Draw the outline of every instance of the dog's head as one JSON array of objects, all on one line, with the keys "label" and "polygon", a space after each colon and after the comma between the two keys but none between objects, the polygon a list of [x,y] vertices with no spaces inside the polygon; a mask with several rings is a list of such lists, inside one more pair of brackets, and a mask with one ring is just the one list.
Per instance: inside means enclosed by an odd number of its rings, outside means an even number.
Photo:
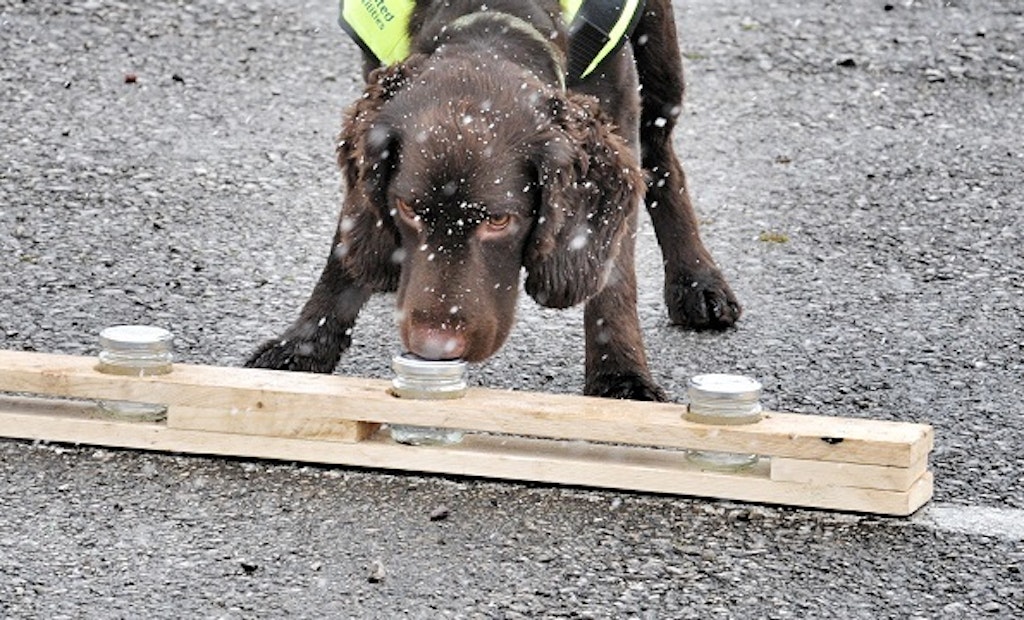
[{"label": "dog's head", "polygon": [[398,317],[403,344],[412,352],[428,359],[462,358],[476,362],[493,354],[503,343],[512,326],[521,270],[526,267],[526,291],[542,305],[561,308],[581,303],[602,289],[621,237],[643,191],[643,177],[633,153],[598,112],[596,99],[563,93],[536,80],[476,71],[471,67],[435,63],[419,55],[404,63],[374,72],[363,98],[347,112],[337,154],[345,175],[346,195],[339,227],[338,250],[351,276],[377,290],[397,290]]}]

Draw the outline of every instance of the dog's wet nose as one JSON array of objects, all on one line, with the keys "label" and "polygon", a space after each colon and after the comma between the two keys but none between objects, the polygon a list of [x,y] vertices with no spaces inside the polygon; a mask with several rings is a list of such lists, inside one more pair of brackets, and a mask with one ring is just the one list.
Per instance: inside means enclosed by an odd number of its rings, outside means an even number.
[{"label": "dog's wet nose", "polygon": [[467,346],[466,336],[459,331],[452,329],[441,329],[434,327],[414,327],[409,331],[409,340],[406,344],[410,352],[424,359],[431,360],[452,360],[464,357]]}]

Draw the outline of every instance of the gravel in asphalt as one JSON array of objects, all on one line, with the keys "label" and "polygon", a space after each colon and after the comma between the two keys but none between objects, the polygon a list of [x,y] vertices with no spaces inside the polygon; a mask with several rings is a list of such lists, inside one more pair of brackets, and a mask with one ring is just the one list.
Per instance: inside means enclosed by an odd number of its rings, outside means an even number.
[{"label": "gravel in asphalt", "polygon": [[[1024,217],[1021,213],[1024,13],[1016,0],[817,3],[696,0],[675,5],[688,69],[688,99],[677,138],[710,247],[746,308],[739,327],[722,334],[691,333],[669,327],[661,295],[661,264],[648,221],[640,231],[640,312],[655,378],[678,399],[697,372],[740,372],[763,381],[766,407],[779,410],[926,422],[936,426],[936,502],[911,519],[900,519],[671,497],[268,462],[144,453],[0,440],[0,618],[538,618],[1009,618],[1024,615],[1020,522],[1024,521],[1024,386]],[[339,203],[333,149],[341,110],[360,90],[357,51],[337,28],[331,2],[42,2],[0,1],[0,348],[93,355],[99,329],[120,322],[154,322],[174,331],[182,361],[238,366],[257,343],[283,329],[305,300],[325,258]],[[470,370],[475,384],[578,394],[582,385],[582,313],[545,311],[524,300],[517,329],[499,356]],[[385,377],[397,345],[389,297],[368,306],[338,373]]]}]

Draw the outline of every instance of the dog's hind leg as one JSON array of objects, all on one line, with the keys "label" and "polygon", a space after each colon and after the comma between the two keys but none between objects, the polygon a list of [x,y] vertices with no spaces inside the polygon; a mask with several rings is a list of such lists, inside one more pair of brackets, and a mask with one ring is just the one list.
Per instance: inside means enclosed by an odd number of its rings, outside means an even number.
[{"label": "dog's hind leg", "polygon": [[672,133],[681,110],[684,88],[683,70],[671,2],[667,0],[649,0],[632,40],[641,86],[641,142],[642,164],[650,176],[645,200],[662,252],[665,271],[665,300],[672,323],[696,329],[713,329],[731,326],[740,316],[741,308],[728,284],[700,239],[697,218],[689,196],[685,175],[672,144]]},{"label": "dog's hind leg", "polygon": [[310,297],[305,304],[298,319],[279,337],[264,342],[250,357],[245,365],[249,367],[328,373],[333,371],[342,353],[350,346],[352,329],[359,312],[372,293],[370,288],[354,281],[347,272],[337,250],[341,233],[336,233],[328,261]]}]

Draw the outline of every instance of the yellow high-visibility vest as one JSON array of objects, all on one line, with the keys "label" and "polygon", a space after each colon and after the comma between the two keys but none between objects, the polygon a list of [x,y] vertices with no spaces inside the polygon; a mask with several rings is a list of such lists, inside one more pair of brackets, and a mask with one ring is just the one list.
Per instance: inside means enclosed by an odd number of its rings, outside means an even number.
[{"label": "yellow high-visibility vest", "polygon": [[[560,0],[565,22],[569,24],[570,54],[568,72],[572,78],[582,78],[593,72],[600,63],[614,52],[630,34],[638,21],[645,4],[644,0]],[[414,0],[340,0],[339,24],[356,42],[361,48],[374,56],[383,64],[392,64],[404,60],[410,54],[410,41],[407,27],[416,4]]]}]

